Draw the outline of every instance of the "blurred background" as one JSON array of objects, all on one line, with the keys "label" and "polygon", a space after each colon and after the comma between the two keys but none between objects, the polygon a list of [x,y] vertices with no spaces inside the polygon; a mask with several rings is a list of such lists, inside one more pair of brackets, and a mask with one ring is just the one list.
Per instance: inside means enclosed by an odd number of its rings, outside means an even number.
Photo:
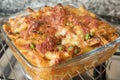
[{"label": "blurred background", "polygon": [[[106,15],[107,16],[120,18],[120,0],[93,0],[95,1],[91,0],[43,0],[45,1],[41,0],[0,0],[0,17],[4,17],[5,16],[10,15],[19,11],[23,9],[25,9],[29,7],[33,8],[38,7],[39,7],[43,6],[47,4],[48,5],[52,5],[54,3],[59,3],[74,4],[78,5],[80,4],[84,5],[87,9],[97,14],[102,16]],[[119,23],[120,21],[120,20],[118,21],[115,22],[117,23]],[[114,21],[112,21],[114,22],[116,21]]]}]

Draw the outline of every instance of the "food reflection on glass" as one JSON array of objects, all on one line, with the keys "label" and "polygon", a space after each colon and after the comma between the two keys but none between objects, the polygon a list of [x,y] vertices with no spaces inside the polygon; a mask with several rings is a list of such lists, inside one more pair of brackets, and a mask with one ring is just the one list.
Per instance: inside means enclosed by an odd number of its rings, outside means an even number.
[{"label": "food reflection on glass", "polygon": [[[117,39],[119,36],[116,31],[116,29],[112,27],[107,23],[99,19],[98,19],[96,15],[90,12],[83,7],[76,8],[70,5],[64,6],[60,4],[58,4],[52,7],[50,6],[44,6],[46,7],[40,9],[37,11],[31,10],[33,9],[28,8],[29,13],[31,14],[24,16],[17,16],[16,18],[12,18],[8,20],[4,25],[3,23],[3,28],[5,32],[15,46],[29,63],[33,67],[29,67],[23,59],[14,52],[14,54],[18,60],[22,65],[27,72],[33,79],[34,80],[55,80],[68,79],[68,73],[70,73],[75,76],[76,75],[75,71],[79,69],[80,70],[84,69],[83,66],[86,65],[90,66],[89,65],[93,64],[95,60],[91,60],[83,64],[80,63],[76,61],[73,61],[78,64],[74,65],[74,63],[67,64],[66,66],[58,68],[59,64],[61,64],[65,62],[73,59],[90,51],[107,44]],[[113,46],[110,50],[113,49],[113,52],[107,57],[103,57],[103,61],[109,58],[115,51],[116,49],[116,45],[114,50]]]}]

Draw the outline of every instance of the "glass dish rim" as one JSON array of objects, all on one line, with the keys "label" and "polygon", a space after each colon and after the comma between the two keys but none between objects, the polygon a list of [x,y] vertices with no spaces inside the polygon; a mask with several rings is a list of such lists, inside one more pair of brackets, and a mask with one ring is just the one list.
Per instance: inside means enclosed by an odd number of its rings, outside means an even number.
[{"label": "glass dish rim", "polygon": [[[78,61],[79,59],[79,61],[84,59],[89,58],[94,55],[96,54],[94,53],[97,53],[105,49],[114,45],[115,44],[116,44],[120,43],[120,36],[115,40],[111,42],[110,42],[107,44],[97,48],[85,53],[72,58],[73,59],[67,60],[65,61],[56,65],[45,67],[39,67],[35,66],[28,61],[16,47],[9,38],[3,29],[2,25],[0,23],[0,28],[2,35],[8,44],[12,45],[12,46],[15,50],[17,53],[17,54],[21,55],[20,56],[27,64],[29,66],[36,69],[43,69],[60,67],[60,68],[70,64],[74,62],[74,61]],[[20,16],[20,15],[24,16],[29,15],[23,12],[28,12],[25,10],[27,9],[23,10],[12,15],[11,16],[5,17],[1,19],[0,18],[0,22],[6,20],[7,19],[8,21],[8,19],[16,17],[17,15]],[[110,23],[98,16],[97,16],[99,19],[105,22],[106,22],[113,27],[114,27],[114,26],[110,24]],[[38,10],[42,7],[36,7],[38,8],[33,8],[33,10]]]}]

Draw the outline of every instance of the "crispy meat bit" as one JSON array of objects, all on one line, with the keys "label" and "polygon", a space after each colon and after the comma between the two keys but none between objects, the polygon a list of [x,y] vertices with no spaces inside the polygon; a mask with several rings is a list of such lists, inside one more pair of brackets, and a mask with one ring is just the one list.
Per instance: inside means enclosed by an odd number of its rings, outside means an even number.
[{"label": "crispy meat bit", "polygon": [[72,14],[71,16],[70,14],[69,21],[73,23],[73,25],[78,27],[79,26],[82,30],[84,33],[89,33],[90,30],[88,26],[87,28],[86,24],[85,26],[84,23],[83,23],[78,19],[82,19],[78,17],[76,17],[76,16]]},{"label": "crispy meat bit", "polygon": [[27,30],[29,34],[32,32],[37,30],[40,25],[44,23],[44,22],[37,20],[33,21],[32,21]]},{"label": "crispy meat bit", "polygon": [[36,47],[37,51],[40,52],[44,53],[48,51],[54,51],[57,41],[57,38],[54,36],[48,36],[44,42],[40,44],[37,44]]},{"label": "crispy meat bit", "polygon": [[30,23],[28,27],[25,31],[21,32],[21,36],[25,39],[29,37],[30,34],[35,32],[36,31],[37,31],[40,26],[40,25],[44,24],[44,22],[40,20],[34,20],[30,18],[32,20],[27,19],[29,20],[26,22]]},{"label": "crispy meat bit", "polygon": [[88,25],[90,28],[97,27],[99,26],[99,22],[98,21],[93,19]]},{"label": "crispy meat bit", "polygon": [[52,27],[48,26],[45,27],[44,26],[42,32],[48,35],[55,35],[56,31],[56,29]]},{"label": "crispy meat bit", "polygon": [[57,6],[53,7],[52,12],[52,17],[51,15],[52,19],[51,23],[52,27],[53,27],[57,29],[62,26],[63,26],[65,22],[64,23],[65,19],[65,8],[64,10],[63,6],[59,5],[55,5]]},{"label": "crispy meat bit", "polygon": [[90,16],[84,15],[86,16],[81,16],[79,17],[81,22],[87,25],[90,23],[92,22],[90,21],[96,20],[96,19]]}]

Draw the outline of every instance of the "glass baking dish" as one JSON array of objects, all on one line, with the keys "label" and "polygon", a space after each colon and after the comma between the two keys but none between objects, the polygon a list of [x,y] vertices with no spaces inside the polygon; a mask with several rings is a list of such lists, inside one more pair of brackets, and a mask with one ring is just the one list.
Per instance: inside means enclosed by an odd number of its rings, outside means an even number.
[{"label": "glass baking dish", "polygon": [[[37,67],[31,64],[20,52],[15,46],[12,42],[8,37],[2,27],[3,24],[7,22],[6,21],[10,18],[13,18],[19,15],[19,16],[23,17],[22,16],[28,15],[28,12],[24,11],[22,11],[18,13],[9,17],[1,19],[0,22],[0,28],[3,35],[3,37],[6,41],[8,45],[13,52],[13,53],[16,58],[21,64],[24,69],[30,77],[34,80],[69,80],[73,77],[77,75],[78,75],[78,71],[80,73],[86,72],[85,71],[90,69],[102,63],[112,56],[120,44],[120,37],[119,37],[115,40],[112,42],[110,42],[110,43],[95,49],[91,51],[78,56],[73,58],[70,60],[68,60],[57,65],[48,67]],[[36,10],[40,9],[38,8],[34,9]]]}]

